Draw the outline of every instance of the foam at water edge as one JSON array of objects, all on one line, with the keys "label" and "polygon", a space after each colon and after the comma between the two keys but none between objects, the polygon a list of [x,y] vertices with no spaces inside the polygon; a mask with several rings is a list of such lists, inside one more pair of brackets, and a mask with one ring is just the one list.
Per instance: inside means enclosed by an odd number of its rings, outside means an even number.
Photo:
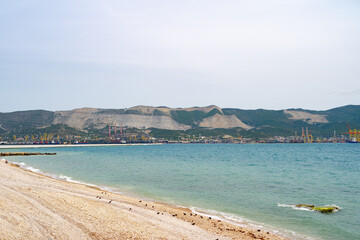
[{"label": "foam at water edge", "polygon": [[117,188],[105,186],[99,186],[99,188],[105,191],[110,192],[121,194],[124,194],[124,192],[120,192]]},{"label": "foam at water edge", "polygon": [[286,207],[291,208],[295,210],[299,210],[306,211],[314,212],[316,210],[312,210],[308,208],[302,207],[296,207],[296,205],[294,204],[283,204],[277,203],[277,206],[280,207]]},{"label": "foam at water edge", "polygon": [[23,162],[10,162],[20,167],[21,168],[34,172],[39,173],[41,173],[40,169],[37,169],[30,166],[28,166]]},{"label": "foam at water edge", "polygon": [[311,237],[302,235],[290,230],[277,229],[276,227],[272,226],[265,226],[259,223],[252,221],[246,219],[236,215],[227,213],[220,212],[212,210],[208,210],[195,207],[190,207],[191,211],[197,214],[200,214],[207,217],[211,217],[211,218],[228,222],[232,224],[244,227],[249,227],[255,229],[260,229],[264,231],[270,232],[276,235],[284,236],[293,240],[320,240],[319,238]]},{"label": "foam at water edge", "polygon": [[41,173],[41,174],[43,173],[39,170],[41,169],[37,169],[29,166],[30,167],[26,167],[27,170],[37,173]]},{"label": "foam at water edge", "polygon": [[21,163],[15,163],[21,167],[24,167],[25,165],[25,163],[23,162],[19,162]]},{"label": "foam at water edge", "polygon": [[57,178],[57,179],[69,182],[77,183],[81,183],[81,182],[73,180],[72,178],[65,175],[60,174]]},{"label": "foam at water edge", "polygon": [[29,166],[26,163],[22,162],[11,162],[14,164],[19,166],[19,167],[29,171],[33,172],[46,176],[56,179],[69,182],[82,184],[90,186],[97,186],[95,185],[74,180],[72,178],[65,175],[60,174],[60,175],[51,174],[43,172],[39,169]]}]

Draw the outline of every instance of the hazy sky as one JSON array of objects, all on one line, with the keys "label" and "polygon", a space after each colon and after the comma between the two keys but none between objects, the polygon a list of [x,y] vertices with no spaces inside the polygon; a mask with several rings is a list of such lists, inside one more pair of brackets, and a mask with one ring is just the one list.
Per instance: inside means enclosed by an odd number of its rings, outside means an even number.
[{"label": "hazy sky", "polygon": [[214,104],[222,107],[279,109],[290,108],[326,109],[349,104],[360,104],[360,0],[218,0],[151,0],[70,0],[55,1],[43,0],[12,1],[2,1],[0,11],[0,112],[34,109],[65,110],[82,107],[120,108],[143,105],[178,107],[201,106]]}]

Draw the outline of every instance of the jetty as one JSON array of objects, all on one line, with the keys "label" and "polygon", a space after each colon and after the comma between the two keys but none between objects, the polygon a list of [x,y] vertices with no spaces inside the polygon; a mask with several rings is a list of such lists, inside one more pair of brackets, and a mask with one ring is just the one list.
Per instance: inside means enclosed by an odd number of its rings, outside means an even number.
[{"label": "jetty", "polygon": [[22,152],[0,152],[0,156],[23,156],[38,155],[56,155],[56,153],[38,153]]}]

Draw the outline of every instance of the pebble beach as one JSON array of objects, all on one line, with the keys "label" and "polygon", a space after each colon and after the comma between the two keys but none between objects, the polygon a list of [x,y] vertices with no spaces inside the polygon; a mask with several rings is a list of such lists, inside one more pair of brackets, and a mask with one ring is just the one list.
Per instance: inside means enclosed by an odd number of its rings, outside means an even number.
[{"label": "pebble beach", "polygon": [[269,239],[279,240],[285,238],[258,229],[254,229],[236,225],[193,212],[189,209],[135,198],[105,191],[99,188],[81,184],[67,182],[55,179],[25,170],[10,162],[6,163],[3,159],[0,163],[0,239],[215,239]]}]

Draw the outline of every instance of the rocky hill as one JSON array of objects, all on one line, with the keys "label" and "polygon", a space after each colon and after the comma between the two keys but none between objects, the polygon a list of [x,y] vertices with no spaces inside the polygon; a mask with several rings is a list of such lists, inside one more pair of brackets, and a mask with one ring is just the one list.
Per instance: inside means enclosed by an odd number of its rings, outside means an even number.
[{"label": "rocky hill", "polygon": [[203,131],[214,132],[215,129],[223,129],[223,132],[228,132],[232,129],[245,135],[281,135],[286,136],[294,134],[294,130],[300,132],[301,127],[309,127],[314,134],[325,135],[333,134],[334,129],[339,133],[347,131],[347,121],[354,128],[360,128],[360,106],[356,105],[350,105],[332,109],[325,111],[318,111],[299,109],[289,109],[277,111],[260,109],[256,110],[246,110],[230,108],[221,108],[213,105],[205,107],[177,108],[143,106],[121,109],[108,109],[86,108],[77,109],[66,111],[55,111],[55,112],[40,110],[11,112],[12,113],[0,113],[0,135],[30,132],[38,132],[42,129],[49,131],[55,131],[83,132],[85,133],[95,129],[103,129],[110,125],[116,125],[130,128],[145,129],[153,129],[173,131]]},{"label": "rocky hill", "polygon": [[85,108],[68,111],[55,112],[52,124],[64,124],[80,130],[85,130],[93,128],[100,129],[110,125],[124,126],[134,128],[145,129],[154,128],[170,130],[187,130],[195,127],[218,128],[230,128],[239,127],[245,129],[251,129],[252,127],[244,123],[234,115],[224,115],[221,109],[215,106],[178,109],[172,109],[164,107],[137,106],[127,109],[103,109]]}]

